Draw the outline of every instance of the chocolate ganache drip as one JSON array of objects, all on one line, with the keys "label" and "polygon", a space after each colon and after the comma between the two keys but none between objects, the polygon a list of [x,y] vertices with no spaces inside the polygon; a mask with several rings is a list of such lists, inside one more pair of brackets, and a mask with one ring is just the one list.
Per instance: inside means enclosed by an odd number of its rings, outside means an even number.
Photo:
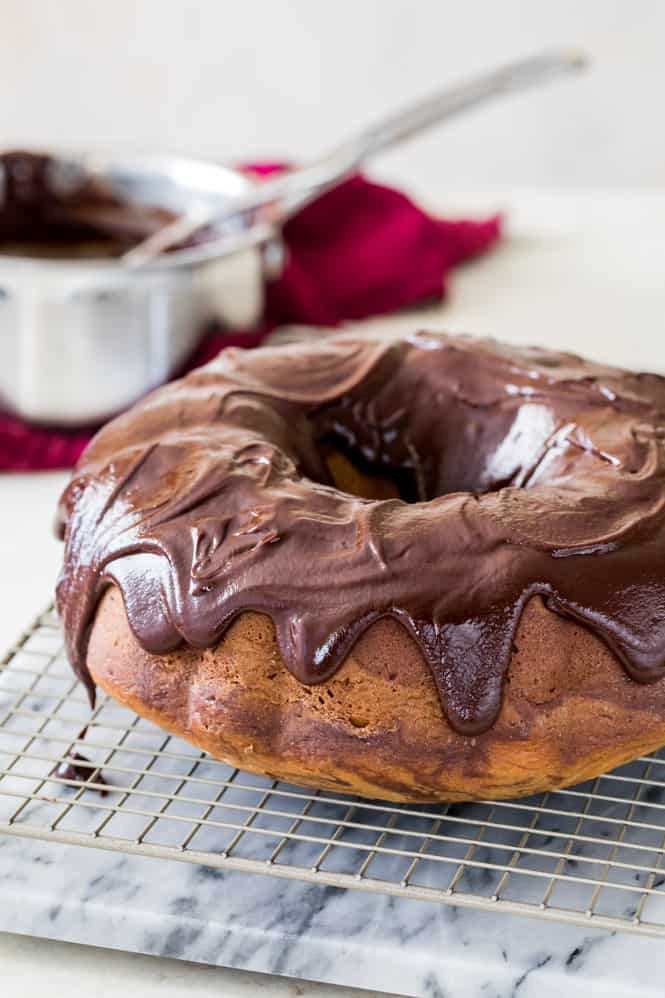
[{"label": "chocolate ganache drip", "polygon": [[[320,683],[337,670],[364,629],[386,614],[400,622],[418,643],[433,675],[447,719],[457,731],[471,735],[489,728],[500,710],[502,686],[521,613],[529,599],[539,594],[551,610],[583,623],[610,646],[634,681],[653,682],[665,674],[665,378],[593,365],[569,354],[517,349],[463,337],[421,334],[405,338],[341,335],[313,344],[250,351],[228,350],[206,367],[156,392],[103,429],[87,448],[60,503],[67,552],[56,595],[72,665],[93,695],[85,649],[97,602],[109,583],[120,587],[132,632],[147,650],[161,654],[185,642],[195,647],[214,646],[237,615],[248,609],[271,616],[285,665],[302,683]],[[405,484],[410,499],[368,500],[335,489],[323,457],[324,446],[337,448],[367,468]]]}]

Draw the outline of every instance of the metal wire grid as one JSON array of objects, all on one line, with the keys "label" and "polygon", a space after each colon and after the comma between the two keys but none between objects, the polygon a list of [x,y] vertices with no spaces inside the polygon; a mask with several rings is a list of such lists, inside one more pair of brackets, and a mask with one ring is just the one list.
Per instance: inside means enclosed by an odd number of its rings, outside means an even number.
[{"label": "metal wire grid", "polygon": [[[665,750],[638,760],[592,782],[514,802],[494,801],[461,805],[401,806],[305,789],[238,771],[204,754],[101,696],[91,717],[84,691],[75,681],[63,655],[61,634],[51,609],[36,620],[0,663],[0,833],[226,868],[457,905],[662,936],[665,932]],[[79,752],[78,766],[93,777],[85,785],[54,774],[56,767]]]}]

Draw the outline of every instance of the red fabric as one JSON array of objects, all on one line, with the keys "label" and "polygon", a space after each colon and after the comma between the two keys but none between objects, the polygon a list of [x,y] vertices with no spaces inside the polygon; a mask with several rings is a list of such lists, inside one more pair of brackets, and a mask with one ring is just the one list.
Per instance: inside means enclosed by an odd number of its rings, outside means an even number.
[{"label": "red fabric", "polygon": [[[251,333],[234,334],[223,330],[210,331],[187,367],[191,369],[213,358],[222,349],[229,345],[254,346],[277,324],[291,322],[327,325],[392,311],[426,300],[440,298],[445,292],[447,274],[450,268],[488,249],[500,236],[500,220],[497,216],[484,221],[450,221],[431,218],[402,193],[355,176],[307,206],[285,225],[286,263],[280,279],[267,283],[265,321],[261,328]],[[0,412],[0,470],[42,470],[73,466],[90,437],[91,430],[73,432],[32,426],[7,413]],[[250,168],[261,175],[274,171],[277,165],[265,164]]]}]

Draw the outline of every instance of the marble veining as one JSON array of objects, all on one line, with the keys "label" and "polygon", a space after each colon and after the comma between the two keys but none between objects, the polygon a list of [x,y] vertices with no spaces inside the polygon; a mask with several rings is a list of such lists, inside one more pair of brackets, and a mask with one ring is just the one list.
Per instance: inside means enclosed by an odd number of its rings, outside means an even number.
[{"label": "marble veining", "polygon": [[382,990],[422,998],[541,998],[549,995],[638,997],[662,995],[662,977],[656,957],[663,945],[659,940],[479,912],[473,910],[303,884],[156,859],[130,856],[9,837],[0,837],[0,929],[212,964]]}]

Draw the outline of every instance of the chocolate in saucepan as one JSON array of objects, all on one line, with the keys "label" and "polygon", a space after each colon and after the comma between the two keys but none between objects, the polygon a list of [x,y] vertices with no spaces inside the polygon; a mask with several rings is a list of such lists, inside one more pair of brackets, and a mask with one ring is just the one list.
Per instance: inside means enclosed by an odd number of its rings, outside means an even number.
[{"label": "chocolate in saucepan", "polygon": [[0,254],[36,257],[118,257],[136,243],[175,218],[176,214],[159,206],[145,205],[120,199],[99,179],[87,174],[81,169],[47,155],[21,150],[0,153]]},{"label": "chocolate in saucepan", "polygon": [[[505,347],[489,341],[424,333],[404,338],[341,335],[313,344],[250,351],[228,350],[212,363],[151,395],[103,429],[86,450],[61,501],[60,516],[67,550],[56,594],[72,665],[93,694],[94,687],[86,667],[86,646],[97,603],[108,584],[119,586],[134,636],[151,653],[171,651],[183,641],[195,647],[213,646],[236,616],[248,609],[271,616],[285,665],[303,684],[323,681],[337,670],[364,629],[386,614],[398,620],[416,640],[432,672],[448,721],[460,733],[474,734],[489,728],[500,710],[502,687],[521,613],[529,599],[540,594],[552,611],[582,622],[609,645],[634,681],[651,683],[665,675],[665,378],[590,364],[571,354]],[[368,500],[335,489],[323,457],[324,445],[339,448],[366,468],[400,482],[404,499]]]}]

